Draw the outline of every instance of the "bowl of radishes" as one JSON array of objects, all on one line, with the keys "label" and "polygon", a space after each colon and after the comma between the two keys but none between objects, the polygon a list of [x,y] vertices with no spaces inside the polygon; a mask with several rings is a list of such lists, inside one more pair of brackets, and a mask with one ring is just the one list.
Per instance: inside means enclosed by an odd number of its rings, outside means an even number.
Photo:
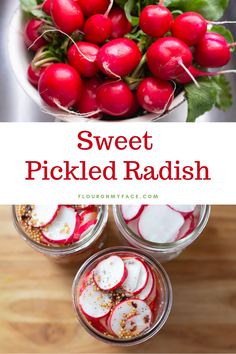
[{"label": "bowl of radishes", "polygon": [[122,239],[127,243],[133,246],[151,253],[155,257],[162,262],[171,260],[180,254],[183,250],[197,239],[202,233],[207,224],[210,213],[210,206],[206,205],[122,205],[113,207],[113,212],[116,224],[121,234]]},{"label": "bowl of radishes", "polygon": [[97,339],[105,343],[121,346],[129,346],[139,344],[146,341],[154,336],[165,323],[170,313],[172,302],[172,291],[170,282],[168,276],[159,263],[145,252],[125,247],[116,247],[104,250],[93,256],[85,262],[79,270],[75,278],[72,291],[74,307],[79,321],[88,333]]},{"label": "bowl of radishes", "polygon": [[102,247],[104,240],[104,231],[108,217],[108,206],[82,205],[51,205],[18,205],[13,207],[13,219],[17,230],[24,240],[33,248],[37,251],[45,255],[61,260],[69,260],[83,261],[92,254]]},{"label": "bowl of radishes", "polygon": [[193,121],[200,115],[214,106],[224,110],[230,106],[230,99],[225,102],[224,97],[230,95],[230,88],[223,75],[225,71],[217,68],[226,66],[230,60],[234,45],[232,35],[225,27],[214,22],[223,15],[226,5],[221,2],[214,7],[211,0],[206,0],[193,6],[191,0],[185,3],[173,0],[160,0],[158,4],[154,1],[92,0],[23,0],[20,8],[15,13],[9,29],[9,48],[10,60],[17,79],[28,94],[44,111],[62,120],[70,121],[105,120],[113,121],[131,119],[142,121],[155,120],[175,109],[187,99],[188,105],[188,121]]}]

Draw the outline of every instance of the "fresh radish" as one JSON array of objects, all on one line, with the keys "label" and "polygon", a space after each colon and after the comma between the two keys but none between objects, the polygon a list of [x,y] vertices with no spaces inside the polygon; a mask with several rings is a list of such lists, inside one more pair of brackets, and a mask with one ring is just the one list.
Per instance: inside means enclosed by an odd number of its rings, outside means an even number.
[{"label": "fresh radish", "polygon": [[109,290],[110,291],[115,289],[121,286],[124,282],[127,276],[127,270],[123,261],[119,256],[109,256],[111,257],[107,258],[100,262],[98,264],[94,270],[93,274],[94,280],[96,284],[100,289],[105,291]]},{"label": "fresh radish", "polygon": [[129,258],[123,260],[125,264],[128,273],[126,279],[123,283],[122,287],[125,291],[129,293],[136,294],[143,290],[147,283],[148,279],[148,274],[147,269],[143,262],[136,258]]},{"label": "fresh radish", "polygon": [[158,78],[164,80],[171,80],[175,79],[183,73],[192,63],[192,53],[189,47],[182,41],[176,38],[172,37],[165,37],[158,40],[151,45],[147,51],[147,63],[152,73]]},{"label": "fresh radish", "polygon": [[77,1],[73,0],[51,0],[51,14],[53,21],[57,28],[58,28],[62,31],[68,34],[72,34],[74,31],[82,29],[84,22],[84,18],[83,13]]},{"label": "fresh radish", "polygon": [[59,210],[59,209],[58,205],[33,205],[32,207],[33,209],[32,210],[31,217],[29,221],[29,225],[31,225],[34,227],[44,227],[49,224],[53,222],[53,221],[56,217]]},{"label": "fresh radish", "polygon": [[195,224],[194,217],[191,213],[186,220],[184,224],[180,229],[178,234],[176,238],[176,240],[179,240],[184,238],[194,231],[195,227]]},{"label": "fresh radish", "polygon": [[84,28],[85,40],[92,43],[99,44],[104,43],[110,36],[112,32],[112,23],[110,19],[105,15],[99,14],[98,14],[91,16],[85,23]]},{"label": "fresh radish", "polygon": [[69,207],[61,206],[57,214],[55,219],[50,224],[43,228],[42,232],[43,236],[49,243],[62,244],[68,243],[73,237],[75,231],[77,219],[77,215],[74,209]]},{"label": "fresh radish", "polygon": [[173,210],[167,206],[163,205],[156,206],[150,206],[146,207],[140,217],[139,224],[139,231],[141,236],[146,240],[151,242],[160,243],[167,243],[174,242],[178,233],[180,229],[184,223],[184,217],[180,213]]},{"label": "fresh radish", "polygon": [[48,67],[44,66],[43,66],[38,69],[32,68],[34,67],[30,64],[29,64],[27,72],[28,81],[34,86],[37,88],[38,86],[39,80],[41,76],[46,69]]},{"label": "fresh radish", "polygon": [[133,101],[131,106],[129,110],[125,114],[121,115],[120,114],[120,118],[130,118],[136,116],[138,111],[139,111],[140,107],[138,103],[137,99],[135,95],[133,95]]},{"label": "fresh radish", "polygon": [[152,273],[152,272],[149,267],[147,267],[148,275],[148,280],[146,285],[141,292],[136,295],[137,298],[141,300],[146,300],[150,295],[153,289],[154,285],[154,277]]},{"label": "fresh radish", "polygon": [[164,113],[168,109],[172,102],[174,98],[174,89],[171,83],[167,81],[163,81],[153,77],[148,77],[142,81],[138,87],[137,92],[137,98],[140,105],[143,109],[149,112],[158,113]]},{"label": "fresh radish", "polygon": [[201,66],[208,68],[214,68],[221,67],[225,65],[230,61],[231,57],[231,51],[230,53],[231,44],[229,44],[223,36],[217,33],[210,32],[205,34],[205,35],[196,47],[194,57],[196,62]]},{"label": "fresh radish", "polygon": [[123,37],[132,30],[132,26],[130,22],[128,20],[125,14],[124,10],[117,6],[112,8],[109,14],[109,17],[112,23],[112,30],[110,38],[115,39]]},{"label": "fresh radish", "polygon": [[199,13],[193,12],[186,12],[182,14],[178,16],[177,16],[172,25],[172,32],[173,36],[181,40],[187,44],[189,46],[194,46],[199,43],[206,33],[207,29],[207,21]]},{"label": "fresh radish", "polygon": [[47,42],[43,37],[40,37],[43,31],[42,26],[43,28],[44,22],[41,20],[32,19],[27,22],[27,23],[24,30],[24,39],[26,46],[34,51],[36,51],[48,43]]},{"label": "fresh radish", "polygon": [[114,116],[121,116],[128,112],[131,108],[133,103],[133,95],[129,87],[125,82],[121,81],[108,81],[101,85],[97,90],[97,101],[98,105],[102,112]]},{"label": "fresh radish", "polygon": [[96,75],[98,71],[98,67],[96,61],[97,56],[99,49],[100,48],[96,45],[91,43],[85,42],[76,42],[78,43],[72,45],[69,49],[67,55],[68,60],[70,65],[72,66],[84,77],[90,78],[95,76]]},{"label": "fresh radish", "polygon": [[176,211],[180,212],[183,216],[186,216],[190,214],[191,213],[193,213],[196,207],[196,205],[169,205],[170,207]]},{"label": "fresh radish", "polygon": [[86,17],[89,17],[96,14],[104,14],[108,8],[110,3],[110,1],[108,0],[77,0],[83,12]]},{"label": "fresh radish", "polygon": [[142,205],[122,205],[121,208],[121,212],[124,219],[127,222],[131,221],[139,217],[141,214],[144,208],[144,206]]},{"label": "fresh radish", "polygon": [[82,92],[82,82],[79,74],[74,68],[67,64],[59,63],[50,65],[43,73],[40,78],[39,83],[39,92],[43,100],[49,105],[53,107],[64,108],[62,107],[71,108],[78,102]]},{"label": "fresh radish", "polygon": [[79,301],[81,308],[82,312],[93,319],[96,319],[104,317],[110,312],[111,308],[111,304],[109,295],[97,289],[96,288],[93,284],[91,284],[86,287],[82,292],[80,296]]},{"label": "fresh radish", "polygon": [[43,4],[42,5],[42,9],[47,15],[51,16],[51,0],[44,0]]},{"label": "fresh radish", "polygon": [[109,321],[109,325],[115,336],[122,337],[124,333],[129,334],[132,336],[136,336],[138,335],[150,327],[152,319],[152,313],[148,305],[144,301],[137,299],[129,299],[117,305],[113,310],[110,316]]},{"label": "fresh radish", "polygon": [[84,80],[84,82],[82,94],[77,106],[78,111],[82,114],[84,113],[86,114],[92,112],[97,112],[99,113],[95,113],[90,117],[97,118],[101,118],[102,114],[99,112],[100,110],[98,106],[97,99],[97,90],[98,88],[101,84],[99,80],[95,77],[90,79]]},{"label": "fresh radish", "polygon": [[114,39],[110,41],[101,47],[98,54],[97,58],[97,62],[99,67],[102,72],[111,77],[123,77],[129,74],[136,68],[140,61],[142,56],[140,51],[136,43],[130,39],[122,38],[117,38],[119,39]]},{"label": "fresh radish", "polygon": [[145,7],[144,7],[142,11],[141,11],[139,24],[142,31],[152,37],[162,37],[170,30],[173,20],[172,13],[165,6],[161,5],[150,5]]}]

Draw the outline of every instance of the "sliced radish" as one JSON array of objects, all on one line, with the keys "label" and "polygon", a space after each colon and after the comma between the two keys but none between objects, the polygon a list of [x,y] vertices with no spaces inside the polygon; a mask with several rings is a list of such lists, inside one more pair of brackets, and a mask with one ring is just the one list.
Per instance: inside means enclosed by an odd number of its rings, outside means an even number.
[{"label": "sliced radish", "polygon": [[145,299],[146,303],[150,306],[150,305],[152,302],[157,300],[157,294],[158,296],[157,290],[157,286],[155,282],[154,283],[153,288],[151,292],[147,298]]},{"label": "sliced radish", "polygon": [[122,205],[121,208],[121,212],[123,217],[126,222],[131,221],[139,217],[141,214],[144,208],[144,206],[136,205]]},{"label": "sliced radish", "polygon": [[149,297],[151,293],[154,286],[154,277],[151,270],[147,266],[148,276],[148,280],[146,285],[140,293],[136,296],[138,299],[145,300]]},{"label": "sliced radish", "polygon": [[127,277],[122,286],[122,287],[125,291],[129,293],[136,294],[140,292],[146,286],[148,279],[148,274],[146,266],[139,259],[135,258],[127,258],[129,259],[124,259],[124,262],[128,273]]},{"label": "sliced radish", "polygon": [[33,209],[32,210],[31,217],[28,223],[30,225],[34,227],[43,227],[47,225],[52,222],[55,218],[59,209],[58,205],[33,205],[32,207]]},{"label": "sliced radish", "polygon": [[184,218],[180,213],[175,211],[167,206],[163,205],[159,205],[157,206],[149,206],[145,208],[140,217],[138,226],[140,234],[144,239],[152,242],[161,243],[167,243],[175,241],[175,240],[180,229],[184,223]]},{"label": "sliced radish", "polygon": [[111,256],[102,261],[98,263],[98,264],[94,270],[93,274],[94,280],[96,284],[100,289],[105,290],[113,290],[121,286],[125,280],[127,276],[127,271],[125,265],[125,264],[122,259],[118,256]]},{"label": "sliced radish", "polygon": [[169,207],[181,213],[185,216],[185,215],[193,212],[196,207],[196,205],[169,205]]},{"label": "sliced radish", "polygon": [[111,303],[110,298],[108,294],[96,289],[96,286],[95,286],[91,284],[86,287],[82,292],[79,299],[79,302],[83,313],[88,316],[94,319],[101,318],[105,316],[110,312],[111,308]]},{"label": "sliced radish", "polygon": [[58,212],[56,217],[52,223],[44,228],[43,227],[42,234],[43,236],[48,242],[53,243],[60,244],[64,244],[71,241],[72,240],[76,227],[77,218],[76,216],[77,214],[73,208],[62,206]]},{"label": "sliced radish", "polygon": [[137,299],[129,299],[117,305],[114,309],[110,316],[109,325],[112,331],[116,336],[121,337],[129,335],[133,336],[137,336],[145,330],[150,328],[152,319],[152,313],[148,305],[144,301]]},{"label": "sliced radish", "polygon": [[176,240],[179,240],[185,237],[191,233],[195,228],[195,224],[194,217],[191,213],[190,216],[186,219],[184,224],[180,229],[178,234]]}]

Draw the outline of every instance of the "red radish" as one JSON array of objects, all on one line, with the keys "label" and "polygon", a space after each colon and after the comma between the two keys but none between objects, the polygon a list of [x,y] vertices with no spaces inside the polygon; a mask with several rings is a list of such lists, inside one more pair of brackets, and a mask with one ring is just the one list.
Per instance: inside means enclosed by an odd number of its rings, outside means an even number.
[{"label": "red radish", "polygon": [[136,43],[130,39],[122,38],[117,38],[119,39],[114,39],[110,41],[101,47],[98,54],[97,58],[97,62],[100,69],[107,75],[111,77],[123,77],[129,74],[136,68],[140,61],[142,57],[141,53]]},{"label": "red radish", "polygon": [[136,295],[137,298],[142,300],[146,300],[150,295],[153,289],[154,285],[154,277],[152,273],[152,272],[149,267],[147,267],[148,275],[148,280],[146,285],[140,293]]},{"label": "red radish", "polygon": [[129,293],[136,294],[143,290],[147,283],[148,279],[148,272],[146,267],[143,262],[136,258],[129,258],[123,260],[125,264],[128,274],[126,279],[123,283],[122,288]]},{"label": "red radish", "polygon": [[161,5],[150,5],[145,7],[144,7],[142,11],[141,11],[139,24],[142,31],[152,37],[162,37],[170,30],[173,20],[172,13],[165,6]]},{"label": "red radish", "polygon": [[27,23],[24,30],[24,39],[26,46],[34,51],[36,51],[48,43],[47,42],[43,37],[39,38],[41,35],[43,31],[42,27],[44,24],[45,23],[41,20],[32,19],[27,22]]},{"label": "red radish", "polygon": [[42,9],[47,15],[51,16],[51,0],[44,0],[43,4],[42,5]]},{"label": "red radish", "polygon": [[114,334],[119,337],[123,331],[130,333],[133,337],[138,335],[150,327],[152,319],[152,313],[148,305],[144,301],[137,299],[130,299],[125,301],[124,301],[117,305],[113,310],[110,316],[109,321],[109,326]]},{"label": "red radish", "polygon": [[88,209],[84,211],[79,215],[79,224],[77,225],[76,232],[77,238],[81,239],[84,237],[93,229],[97,222],[97,212],[96,212],[92,210]]},{"label": "red radish", "polygon": [[58,244],[64,244],[70,242],[70,241],[73,237],[76,227],[77,218],[75,210],[73,208],[62,206],[59,210],[57,214],[55,219],[49,225],[44,228],[43,228],[42,232],[43,236],[48,242]]},{"label": "red radish", "polygon": [[194,217],[191,213],[187,219],[186,219],[184,224],[180,229],[178,234],[176,238],[176,240],[179,240],[184,238],[194,231],[195,227],[195,224]]},{"label": "red radish", "polygon": [[181,213],[183,216],[187,216],[192,213],[193,213],[196,207],[196,205],[167,205],[176,211]]},{"label": "red radish", "polygon": [[110,290],[108,291],[114,290],[121,286],[124,282],[127,276],[127,270],[123,261],[119,256],[110,256],[110,257],[103,260],[104,261],[99,262],[93,272],[93,277],[96,284],[100,289],[105,291]]},{"label": "red radish", "polygon": [[182,14],[178,16],[177,16],[172,25],[172,33],[174,37],[178,38],[184,42],[189,46],[194,46],[199,43],[206,33],[207,29],[207,21],[199,13],[193,12],[186,12]]},{"label": "red radish", "polygon": [[[97,90],[98,88],[101,84],[99,80],[95,77],[84,81],[84,85],[81,97],[78,103],[77,107],[78,111],[82,114],[84,113],[87,114],[87,113],[99,111],[99,109],[97,101]],[[101,118],[101,113],[96,113],[92,115],[91,116],[91,117],[96,118]]]},{"label": "red radish", "polygon": [[168,109],[172,102],[174,98],[174,89],[171,83],[167,81],[163,81],[152,77],[148,77],[142,81],[138,87],[137,92],[137,98],[139,103],[143,109],[149,112],[158,113],[164,113]]},{"label": "red radish", "polygon": [[34,205],[33,208],[30,220],[29,221],[29,225],[31,225],[34,227],[44,227],[49,224],[53,222],[53,221],[56,217],[59,210],[59,209],[58,205]]},{"label": "red radish", "polygon": [[72,34],[74,31],[82,29],[84,22],[84,17],[81,9],[77,1],[71,0],[51,0],[51,14],[53,21],[57,28],[58,28],[62,31],[68,34]]},{"label": "red radish", "polygon": [[231,58],[230,45],[223,36],[217,33],[210,32],[205,34],[205,35],[196,47],[194,56],[196,63],[204,67],[210,68],[214,68],[221,67],[225,65],[229,62]]},{"label": "red radish", "polygon": [[104,43],[110,36],[112,32],[112,24],[111,20],[105,15],[97,14],[91,17],[85,22],[84,31],[85,36],[85,40],[92,43],[99,44]]},{"label": "red radish", "polygon": [[123,37],[132,30],[132,26],[131,24],[126,17],[124,10],[117,6],[112,8],[109,14],[109,17],[112,23],[112,29],[111,38],[114,39],[120,38]]},{"label": "red radish", "polygon": [[141,214],[144,208],[144,206],[142,205],[122,205],[121,208],[121,212],[124,219],[127,222],[131,221],[139,217]]},{"label": "red radish", "polygon": [[156,206],[150,206],[146,207],[140,217],[139,224],[138,226],[140,234],[144,239],[151,242],[160,243],[167,243],[174,242],[178,233],[180,229],[184,223],[184,218],[180,213],[173,210],[167,206],[163,205]]},{"label": "red radish", "polygon": [[59,63],[50,65],[43,73],[40,78],[39,83],[39,92],[43,100],[49,105],[53,107],[62,107],[71,108],[78,102],[82,92],[82,82],[79,74],[74,68],[67,64]]},{"label": "red radish", "polygon": [[138,111],[140,108],[139,104],[138,103],[137,99],[135,95],[133,95],[133,102],[128,112],[120,116],[122,118],[130,118],[136,116]]},{"label": "red radish", "polygon": [[125,82],[121,81],[110,81],[100,85],[97,91],[97,102],[99,107],[104,113],[115,116],[121,116],[127,113],[131,109],[133,102],[133,95],[129,87]]},{"label": "red radish", "polygon": [[99,49],[100,48],[96,45],[91,43],[83,42],[76,42],[78,43],[72,45],[69,49],[67,55],[68,60],[70,65],[74,67],[82,76],[90,78],[96,75],[98,71],[98,67],[96,61],[97,56]]},{"label": "red radish", "polygon": [[82,9],[83,12],[86,17],[89,17],[96,14],[104,14],[108,8],[110,1],[108,0],[77,0]]},{"label": "red radish", "polygon": [[48,67],[44,66],[43,66],[38,69],[34,69],[32,65],[30,64],[28,67],[27,74],[28,80],[33,86],[38,87],[38,83],[40,78],[42,74],[46,69]]},{"label": "red radish", "polygon": [[97,220],[91,220],[87,222],[79,227],[78,232],[78,236],[80,236],[79,239],[81,239],[87,235],[90,231],[92,231],[97,222]]},{"label": "red radish", "polygon": [[95,288],[93,284],[91,284],[86,287],[82,292],[79,299],[80,306],[83,313],[93,319],[98,319],[104,317],[110,312],[111,306],[110,298],[108,294],[97,289]]},{"label": "red radish", "polygon": [[185,71],[184,67],[189,67],[192,63],[192,53],[188,46],[182,41],[176,38],[172,37],[165,37],[158,40],[151,45],[147,51],[147,61],[149,68],[154,75],[158,78],[164,80],[172,80],[176,78],[180,75]]}]

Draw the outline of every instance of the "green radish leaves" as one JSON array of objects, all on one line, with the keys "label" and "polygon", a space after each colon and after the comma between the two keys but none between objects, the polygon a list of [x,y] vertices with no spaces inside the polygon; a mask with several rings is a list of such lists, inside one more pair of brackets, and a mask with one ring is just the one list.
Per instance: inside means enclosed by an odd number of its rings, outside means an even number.
[{"label": "green radish leaves", "polygon": [[[227,27],[216,25],[218,26],[212,26],[212,28],[208,31],[215,32],[222,35],[226,40],[229,43],[234,43],[234,38],[232,34],[229,29],[225,28]],[[235,51],[235,47],[232,47],[231,50],[231,52],[233,52]]]},{"label": "green radish leaves", "polygon": [[232,104],[232,96],[230,84],[224,76],[220,75],[215,77],[210,78],[202,78],[198,80],[200,87],[199,89],[194,83],[185,86],[185,90],[186,96],[188,103],[188,111],[187,122],[194,122],[198,117],[211,110],[214,106],[223,111],[228,110]]},{"label": "green radish leaves", "polygon": [[42,1],[32,0],[20,0],[21,7],[24,12],[29,15],[35,17],[39,19],[43,19],[50,20],[50,17],[45,14],[40,8],[38,5],[39,5],[43,2]]}]

